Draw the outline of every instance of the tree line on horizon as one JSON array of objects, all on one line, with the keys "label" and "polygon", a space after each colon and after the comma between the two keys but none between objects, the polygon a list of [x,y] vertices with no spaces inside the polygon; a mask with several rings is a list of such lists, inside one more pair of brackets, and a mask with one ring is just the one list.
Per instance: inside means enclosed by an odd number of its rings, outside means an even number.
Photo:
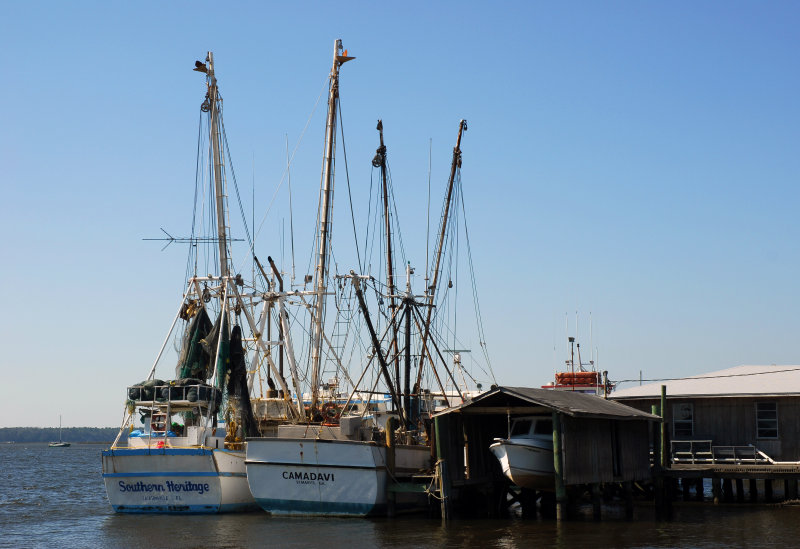
[{"label": "tree line on horizon", "polygon": [[[0,443],[17,442],[30,443],[55,441],[59,439],[59,428],[20,427],[0,428]],[[74,443],[89,442],[111,442],[115,439],[119,429],[115,427],[100,428],[96,427],[70,427],[61,429],[61,439],[66,442]]]}]

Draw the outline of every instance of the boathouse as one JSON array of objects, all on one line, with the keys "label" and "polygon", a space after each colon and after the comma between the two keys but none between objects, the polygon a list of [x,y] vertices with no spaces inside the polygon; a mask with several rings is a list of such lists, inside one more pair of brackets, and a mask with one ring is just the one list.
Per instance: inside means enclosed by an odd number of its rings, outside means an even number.
[{"label": "boathouse", "polygon": [[652,406],[659,404],[662,386],[666,386],[665,421],[667,425],[671,461],[694,460],[766,461],[767,456],[774,461],[800,461],[800,423],[796,420],[800,413],[800,366],[751,366],[731,368],[687,378],[671,380],[627,388],[613,392],[609,398],[642,411],[650,411]]},{"label": "boathouse", "polygon": [[631,482],[650,479],[650,422],[661,421],[659,417],[603,398],[578,392],[519,387],[496,387],[459,406],[447,409],[435,416],[435,447],[440,467],[444,465],[444,474],[440,474],[443,495],[450,496],[454,504],[475,502],[480,494],[485,500],[505,501],[507,483],[496,459],[489,449],[495,438],[508,438],[509,425],[514,418],[531,415],[552,414],[554,435],[555,495],[559,503],[566,502],[568,487],[587,484],[595,489],[604,483],[620,483],[626,485],[629,493]]}]

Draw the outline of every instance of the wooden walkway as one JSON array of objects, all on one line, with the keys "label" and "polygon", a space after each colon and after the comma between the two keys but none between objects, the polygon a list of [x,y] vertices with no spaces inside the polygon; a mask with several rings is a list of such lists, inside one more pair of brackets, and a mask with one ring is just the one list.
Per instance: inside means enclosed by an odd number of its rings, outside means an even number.
[{"label": "wooden walkway", "polygon": [[702,478],[783,479],[791,478],[800,479],[800,464],[747,464],[697,463],[695,464],[673,464],[662,471],[662,475],[673,478]]}]

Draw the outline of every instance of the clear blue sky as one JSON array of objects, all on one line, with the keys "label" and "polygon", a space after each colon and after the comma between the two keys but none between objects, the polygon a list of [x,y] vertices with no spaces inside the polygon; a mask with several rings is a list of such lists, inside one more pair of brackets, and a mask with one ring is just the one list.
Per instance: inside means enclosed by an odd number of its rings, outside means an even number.
[{"label": "clear blue sky", "polygon": [[[256,219],[261,220],[283,174],[286,136],[293,148],[326,81],[335,37],[358,59],[342,69],[342,100],[349,171],[355,194],[368,185],[377,118],[383,118],[405,241],[424,244],[429,142],[432,147],[435,204],[444,183],[459,119],[468,119],[462,176],[488,345],[499,383],[539,387],[565,357],[565,315],[581,317],[580,338],[588,350],[588,312],[601,367],[615,380],[692,375],[742,364],[799,364],[800,178],[800,6],[795,2],[401,2],[288,3],[284,2],[4,2],[0,5],[1,117],[0,129],[0,215],[3,303],[0,319],[0,426],[55,426],[60,412],[68,426],[116,426],[121,421],[125,387],[145,377],[176,309],[183,284],[185,249],[141,241],[164,228],[179,236],[189,232],[202,78],[189,69],[212,49],[225,105],[226,127],[240,185],[255,185]],[[311,226],[315,213],[324,120],[319,106],[296,157],[292,177],[299,225]],[[283,186],[256,242],[257,255],[281,257],[276,232],[283,222]]]}]

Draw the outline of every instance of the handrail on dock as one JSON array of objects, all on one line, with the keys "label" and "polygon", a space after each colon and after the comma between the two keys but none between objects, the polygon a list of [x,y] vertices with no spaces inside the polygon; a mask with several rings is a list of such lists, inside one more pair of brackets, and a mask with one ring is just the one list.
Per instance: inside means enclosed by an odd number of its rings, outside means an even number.
[{"label": "handrail on dock", "polygon": [[673,463],[682,463],[689,462],[693,464],[700,462],[704,462],[713,461],[712,440],[673,440],[671,443],[671,459]]},{"label": "handrail on dock", "polygon": [[673,440],[671,444],[671,459],[673,464],[682,464],[686,463],[697,464],[709,463],[716,464],[774,464],[775,462],[768,456],[751,444],[747,445],[712,445],[712,440]]}]

